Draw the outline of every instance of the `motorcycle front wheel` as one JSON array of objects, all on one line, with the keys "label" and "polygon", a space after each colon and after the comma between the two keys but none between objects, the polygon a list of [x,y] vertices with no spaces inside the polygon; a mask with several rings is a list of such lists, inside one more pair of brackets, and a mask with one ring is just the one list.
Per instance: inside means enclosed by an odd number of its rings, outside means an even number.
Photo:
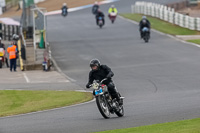
[{"label": "motorcycle front wheel", "polygon": [[149,39],[149,34],[147,33],[145,33],[144,38],[145,43],[148,43]]},{"label": "motorcycle front wheel", "polygon": [[0,60],[0,68],[2,68],[2,60]]},{"label": "motorcycle front wheel", "polygon": [[102,115],[105,119],[109,119],[110,117],[110,113],[109,108],[107,104],[107,101],[106,101],[104,96],[102,95],[98,95],[100,96],[96,96],[96,103],[99,110]]}]

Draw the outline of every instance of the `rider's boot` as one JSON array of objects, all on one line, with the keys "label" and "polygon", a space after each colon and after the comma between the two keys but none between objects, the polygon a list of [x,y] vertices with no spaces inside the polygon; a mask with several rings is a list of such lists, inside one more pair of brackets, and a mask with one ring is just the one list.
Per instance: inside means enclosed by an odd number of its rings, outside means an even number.
[{"label": "rider's boot", "polygon": [[123,105],[123,97],[120,97],[120,95],[118,93],[112,96],[115,98],[116,98],[116,99],[119,104],[119,105]]}]

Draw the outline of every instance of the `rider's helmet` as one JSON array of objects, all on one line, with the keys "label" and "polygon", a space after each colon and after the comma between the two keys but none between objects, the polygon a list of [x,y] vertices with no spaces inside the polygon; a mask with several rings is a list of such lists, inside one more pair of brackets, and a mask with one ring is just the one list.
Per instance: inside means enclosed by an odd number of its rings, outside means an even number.
[{"label": "rider's helmet", "polygon": [[98,2],[96,0],[94,4],[97,5],[98,5]]},{"label": "rider's helmet", "polygon": [[63,6],[67,6],[67,3],[63,3]]},{"label": "rider's helmet", "polygon": [[111,8],[115,8],[115,6],[113,5],[111,5]]},{"label": "rider's helmet", "polygon": [[16,40],[15,41],[19,40],[19,36],[17,34],[13,34],[12,39],[12,40]]},{"label": "rider's helmet", "polygon": [[100,66],[100,61],[97,59],[92,59],[90,62],[90,66],[93,71],[94,69],[92,68],[95,66],[97,66],[97,69],[94,70],[97,70],[98,70]]},{"label": "rider's helmet", "polygon": [[142,19],[147,19],[146,16],[142,16]]}]

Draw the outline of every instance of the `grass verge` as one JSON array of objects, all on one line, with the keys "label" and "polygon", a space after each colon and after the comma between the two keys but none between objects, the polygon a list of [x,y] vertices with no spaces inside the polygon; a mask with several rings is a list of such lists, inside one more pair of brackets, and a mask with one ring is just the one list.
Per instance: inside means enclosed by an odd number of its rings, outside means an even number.
[{"label": "grass verge", "polygon": [[200,44],[200,39],[196,39],[194,40],[187,40],[188,42],[197,43],[195,44]]},{"label": "grass verge", "polygon": [[93,97],[91,93],[78,92],[72,91],[35,91],[25,90],[21,91],[13,90],[0,90],[0,117],[26,113],[56,108],[60,107],[67,106],[84,102],[91,100]]},{"label": "grass verge", "polygon": [[146,126],[137,127],[133,128],[121,129],[107,131],[99,132],[97,133],[200,133],[200,118],[196,118],[198,119],[186,120],[174,122],[165,123],[161,124],[158,124]]},{"label": "grass verge", "polygon": [[[183,28],[179,26],[169,23],[165,21],[161,20],[160,19],[149,16],[147,16],[148,20],[150,21],[151,25],[152,28],[164,33],[174,35],[200,35],[200,32],[198,31],[192,30],[185,28]],[[124,17],[135,21],[138,22],[140,21],[143,15],[141,14],[132,14],[128,13],[130,14],[119,14]]]}]

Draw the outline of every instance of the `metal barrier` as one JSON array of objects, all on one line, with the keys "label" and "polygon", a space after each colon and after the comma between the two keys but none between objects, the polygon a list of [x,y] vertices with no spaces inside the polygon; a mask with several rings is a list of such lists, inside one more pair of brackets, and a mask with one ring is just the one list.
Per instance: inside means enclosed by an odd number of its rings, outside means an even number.
[{"label": "metal barrier", "polygon": [[132,13],[137,13],[147,15],[158,18],[160,18],[160,19],[180,26],[186,28],[193,30],[197,30],[200,31],[200,18],[196,18],[185,15],[175,12],[174,8],[171,8],[163,5],[150,2],[143,2],[139,1],[134,3],[136,4],[134,5],[132,5]]},{"label": "metal barrier", "polygon": [[8,25],[1,23],[0,26],[1,24],[0,29],[0,37],[4,40],[11,41],[13,33],[14,34],[20,35],[18,34],[20,34],[19,30],[20,31],[19,29],[20,27],[16,25]]}]

